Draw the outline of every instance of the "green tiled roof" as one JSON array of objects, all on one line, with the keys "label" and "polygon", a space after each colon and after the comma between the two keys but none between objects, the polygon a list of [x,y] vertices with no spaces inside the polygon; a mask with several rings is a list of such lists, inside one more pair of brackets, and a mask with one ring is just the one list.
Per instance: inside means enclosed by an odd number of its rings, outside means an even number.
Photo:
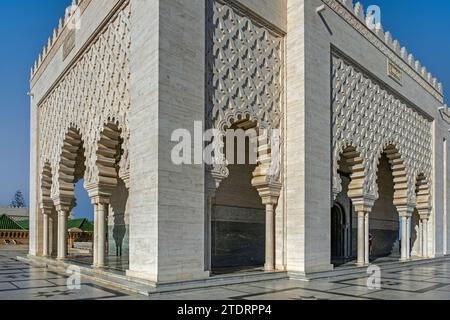
[{"label": "green tiled roof", "polygon": [[[87,219],[75,219],[71,220],[68,220],[67,228],[70,229],[79,229],[85,232],[93,232],[94,228],[93,224]],[[13,222],[21,228],[19,229],[29,230],[29,220],[24,220],[22,221],[18,221],[16,224],[13,220]],[[0,224],[0,229],[2,229],[1,226],[1,221]]]},{"label": "green tiled roof", "polygon": [[68,229],[71,229],[76,228],[81,230],[85,232],[93,232],[94,228],[93,224],[89,221],[86,219],[75,219],[73,220],[69,220],[68,223]]},{"label": "green tiled roof", "polygon": [[29,220],[23,220],[15,222],[21,227],[26,230],[29,230]]},{"label": "green tiled roof", "polygon": [[9,217],[6,215],[4,214],[0,216],[0,230],[27,230],[24,228]]}]

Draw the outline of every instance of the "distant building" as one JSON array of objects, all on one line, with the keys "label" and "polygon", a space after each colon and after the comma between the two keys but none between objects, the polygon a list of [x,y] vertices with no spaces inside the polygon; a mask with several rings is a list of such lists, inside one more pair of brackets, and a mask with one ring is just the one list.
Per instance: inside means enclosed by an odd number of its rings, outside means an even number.
[{"label": "distant building", "polygon": [[2,214],[0,217],[0,245],[25,245],[29,243],[29,230],[20,224],[25,220],[20,221],[16,221],[6,214]]},{"label": "distant building", "polygon": [[0,215],[6,215],[15,221],[28,220],[29,218],[29,209],[27,208],[20,208],[0,207]]},{"label": "distant building", "polygon": [[[25,245],[29,243],[29,221],[28,217],[24,217],[17,214],[12,216],[8,214],[0,214],[0,245]],[[93,242],[93,224],[87,219],[73,219],[68,221],[68,230],[69,248],[73,247],[75,242]]]}]

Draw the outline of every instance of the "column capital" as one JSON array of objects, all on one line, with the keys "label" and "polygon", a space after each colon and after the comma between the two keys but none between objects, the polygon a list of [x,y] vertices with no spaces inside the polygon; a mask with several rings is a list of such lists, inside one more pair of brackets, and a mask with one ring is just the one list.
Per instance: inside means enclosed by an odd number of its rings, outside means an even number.
[{"label": "column capital", "polygon": [[110,199],[109,197],[101,196],[92,196],[90,197],[92,205],[108,205],[110,203]]},{"label": "column capital", "polygon": [[266,179],[262,180],[260,180],[256,178],[255,177],[252,181],[252,185],[256,188],[261,198],[264,205],[276,205],[280,196],[282,187],[282,184],[277,182],[267,182]]},{"label": "column capital", "polygon": [[396,205],[396,207],[400,217],[404,217],[408,218],[412,217],[412,215],[415,209],[415,206],[412,204],[405,204],[403,205]]},{"label": "column capital", "polygon": [[431,215],[431,207],[425,206],[427,207],[417,207],[417,210],[421,219],[429,219],[429,218]]},{"label": "column capital", "polygon": [[61,207],[59,206],[56,208],[57,212],[57,216],[65,216],[69,217],[70,211],[67,207]]},{"label": "column capital", "polygon": [[361,196],[356,197],[352,197],[351,199],[355,208],[356,212],[360,213],[370,213],[373,207],[376,200],[376,196],[366,194]]},{"label": "column capital", "polygon": [[53,201],[49,202],[41,202],[39,205],[39,207],[44,215],[50,215],[54,207]]},{"label": "column capital", "polygon": [[60,214],[62,212],[67,213],[65,214],[69,215],[72,206],[64,203],[55,203],[55,208],[58,214]]},{"label": "column capital", "polygon": [[75,205],[75,199],[71,196],[65,196],[61,194],[57,194],[52,198],[54,203],[54,206],[58,212],[63,211],[64,211],[68,213],[72,210]]},{"label": "column capital", "polygon": [[127,171],[120,176],[120,177],[123,181],[125,185],[125,186],[128,190],[130,187],[130,173],[131,172]]},{"label": "column capital", "polygon": [[118,185],[116,183],[113,187],[113,185],[102,185],[99,183],[88,183],[84,186],[91,200],[92,204],[109,204],[110,198],[114,188]]},{"label": "column capital", "polygon": [[218,165],[217,164],[206,169],[206,189],[208,196],[213,197],[214,197],[218,189],[223,181],[229,177],[229,171],[226,165],[222,164]]}]

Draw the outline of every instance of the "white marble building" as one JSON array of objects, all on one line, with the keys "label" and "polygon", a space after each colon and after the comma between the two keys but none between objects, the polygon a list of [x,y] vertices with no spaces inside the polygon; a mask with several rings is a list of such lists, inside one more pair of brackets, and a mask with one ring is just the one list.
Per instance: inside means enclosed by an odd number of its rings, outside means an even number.
[{"label": "white marble building", "polygon": [[[31,155],[30,256],[67,260],[66,232],[67,216],[74,204],[74,184],[82,179],[95,207],[95,238],[93,268],[105,268],[117,252],[111,245],[117,234],[126,246],[127,276],[157,283],[180,282],[210,278],[215,272],[247,267],[264,267],[267,272],[280,271],[292,276],[332,270],[334,265],[353,260],[359,265],[367,265],[371,258],[390,256],[406,262],[413,258],[436,258],[447,254],[449,246],[448,188],[447,179],[450,113],[445,106],[442,86],[413,55],[378,24],[372,29],[372,20],[361,5],[348,0],[80,0],[75,11],[68,10],[32,69],[31,82]],[[223,131],[229,128],[279,129],[280,155],[279,170],[274,174],[269,173],[271,157],[259,156],[257,165],[176,165],[171,161],[172,133],[179,128],[193,130],[195,121],[203,121],[204,127]],[[259,148],[274,153],[267,144]]]}]

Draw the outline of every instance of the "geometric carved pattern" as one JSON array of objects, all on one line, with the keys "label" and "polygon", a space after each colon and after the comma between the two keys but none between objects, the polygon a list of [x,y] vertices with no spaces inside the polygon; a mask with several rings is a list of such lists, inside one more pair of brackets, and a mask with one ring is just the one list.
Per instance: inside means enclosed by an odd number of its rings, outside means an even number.
[{"label": "geometric carved pattern", "polygon": [[237,9],[218,1],[207,1],[209,7],[208,22],[208,46],[207,50],[208,64],[208,96],[207,116],[208,126],[222,130],[242,119],[247,119],[257,122],[260,129],[278,128],[280,123],[280,114],[283,101],[283,74],[284,68],[283,37],[258,24]]},{"label": "geometric carved pattern", "polygon": [[97,163],[97,150],[101,135],[108,123],[114,123],[120,129],[123,154],[121,158],[119,177],[126,177],[129,169],[128,150],[129,133],[127,116],[130,108],[129,83],[130,75],[129,65],[130,47],[130,17],[131,13],[129,4],[117,12],[103,32],[98,35],[80,58],[56,85],[39,106],[39,143],[42,169],[46,162],[50,163],[54,177],[52,189],[52,196],[60,191],[59,183],[68,177],[59,177],[61,169],[64,143],[70,130],[78,132],[85,148],[85,176],[86,184],[93,184],[99,182],[99,169]]},{"label": "geometric carved pattern", "polygon": [[390,32],[384,32],[383,28],[381,24],[374,30],[369,29],[369,25],[373,23],[370,15],[366,16],[362,5],[359,1],[353,6],[353,0],[324,0],[324,3],[327,5],[354,29],[392,61],[421,86],[441,103],[443,104],[443,88],[441,83],[429,73],[423,65],[410,54],[406,48],[401,46],[399,41],[393,39]]},{"label": "geometric carved pattern", "polygon": [[[426,183],[431,191],[432,163],[432,123],[386,90],[356,67],[343,58],[333,54],[333,84],[332,91],[333,117],[332,121],[333,131],[333,188],[335,195],[342,190],[338,169],[338,163],[342,153],[351,145],[360,156],[364,164],[364,181],[361,192],[374,198],[378,198],[377,174],[378,166],[382,153],[386,153],[393,168],[397,194],[403,195],[404,201],[408,204],[416,204],[416,184],[419,176],[426,177]],[[427,204],[431,205],[431,195],[429,195]]]}]

